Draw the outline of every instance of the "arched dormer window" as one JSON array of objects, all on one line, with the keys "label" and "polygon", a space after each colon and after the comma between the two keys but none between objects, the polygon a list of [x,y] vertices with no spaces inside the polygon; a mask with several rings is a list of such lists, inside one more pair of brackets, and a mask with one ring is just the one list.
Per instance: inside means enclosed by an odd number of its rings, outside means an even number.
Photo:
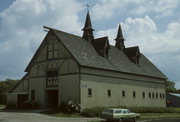
[{"label": "arched dormer window", "polygon": [[47,48],[47,58],[48,60],[57,59],[58,57],[58,42],[55,36],[51,36],[53,37],[49,40]]}]

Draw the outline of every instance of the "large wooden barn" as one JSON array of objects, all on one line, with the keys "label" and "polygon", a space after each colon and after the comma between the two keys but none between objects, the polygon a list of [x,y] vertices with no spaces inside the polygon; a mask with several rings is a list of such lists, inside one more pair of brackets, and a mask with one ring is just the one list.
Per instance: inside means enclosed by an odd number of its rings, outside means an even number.
[{"label": "large wooden barn", "polygon": [[27,100],[32,101],[37,101],[41,108],[48,107],[56,107],[65,101],[74,100],[79,102],[82,109],[89,107],[102,106],[135,106],[158,107],[166,107],[165,92],[165,88],[166,76],[150,61],[141,53],[138,46],[126,48],[124,44],[125,39],[123,37],[122,31],[120,25],[115,40],[115,47],[109,44],[108,36],[94,39],[93,33],[94,29],[92,27],[89,13],[88,11],[83,31],[83,36],[78,36],[48,27],[48,32],[44,39],[25,70],[26,74],[8,94],[8,103],[14,103],[18,107],[22,102]]}]

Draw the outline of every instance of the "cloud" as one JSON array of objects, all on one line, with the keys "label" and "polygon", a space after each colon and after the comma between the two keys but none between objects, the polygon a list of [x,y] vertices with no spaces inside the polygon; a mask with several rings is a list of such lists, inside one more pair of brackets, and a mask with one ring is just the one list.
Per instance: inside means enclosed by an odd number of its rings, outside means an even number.
[{"label": "cloud", "polygon": [[[97,20],[111,19],[113,16],[117,14],[117,12],[124,13],[122,12],[127,12],[127,8],[128,9],[128,13],[126,14],[135,15],[144,15],[148,14],[153,13],[156,15],[156,18],[161,18],[165,17],[170,16],[173,14],[175,8],[176,8],[179,6],[180,2],[179,0],[142,0],[100,0],[92,9],[92,14],[94,19]],[[131,7],[132,6],[134,7]]]},{"label": "cloud", "polygon": [[172,15],[175,8],[177,8],[180,2],[179,0],[173,0],[175,1],[167,0],[150,0],[152,1],[147,0],[139,4],[137,4],[137,5],[130,13],[134,14],[143,15],[151,12],[155,12],[157,17],[162,18],[160,17],[164,17]]},{"label": "cloud", "polygon": [[[124,36],[126,40],[125,43],[127,48],[128,47],[133,46],[137,46],[137,44],[140,48],[140,51],[148,57],[157,66],[168,76],[170,80],[179,81],[180,77],[178,73],[180,72],[180,69],[177,67],[180,67],[180,63],[179,65],[180,59],[180,40],[180,33],[179,35],[180,29],[180,22],[173,22],[168,24],[166,30],[163,32],[158,32],[158,29],[156,24],[153,19],[148,16],[144,16],[143,18],[128,18],[122,23],[121,23]],[[106,30],[97,32],[96,35],[97,37],[102,36],[108,35],[110,40],[110,43],[114,45],[115,42],[114,39],[116,37],[118,26],[117,27]]]},{"label": "cloud", "polygon": [[[53,27],[61,30],[70,32],[76,34],[81,34],[81,28],[82,26],[78,19],[78,12],[84,9],[83,4],[73,0],[63,1],[65,0],[16,0],[10,7],[0,13],[0,50],[1,48],[0,55],[1,58],[0,63],[0,79],[11,78],[19,78],[23,75],[23,71],[27,65],[46,33],[43,30],[43,25]],[[70,5],[72,7],[66,7]]]}]

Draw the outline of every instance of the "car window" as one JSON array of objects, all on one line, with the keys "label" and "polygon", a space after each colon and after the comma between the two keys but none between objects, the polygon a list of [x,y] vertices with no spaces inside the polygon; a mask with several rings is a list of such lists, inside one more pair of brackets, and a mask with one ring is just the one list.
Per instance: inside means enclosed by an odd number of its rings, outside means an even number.
[{"label": "car window", "polygon": [[104,111],[104,112],[111,113],[113,113],[113,110],[107,109],[105,110]]},{"label": "car window", "polygon": [[115,113],[122,113],[122,110],[116,110]]},{"label": "car window", "polygon": [[126,110],[123,110],[123,113],[126,114]]}]

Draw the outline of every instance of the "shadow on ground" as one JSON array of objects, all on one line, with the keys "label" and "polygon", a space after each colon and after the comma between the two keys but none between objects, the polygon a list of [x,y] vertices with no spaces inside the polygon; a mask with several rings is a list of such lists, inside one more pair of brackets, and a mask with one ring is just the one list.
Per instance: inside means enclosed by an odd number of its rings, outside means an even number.
[{"label": "shadow on ground", "polygon": [[38,109],[30,110],[16,109],[12,109],[0,108],[0,112],[9,112],[22,113],[39,113],[45,111],[50,109]]}]

